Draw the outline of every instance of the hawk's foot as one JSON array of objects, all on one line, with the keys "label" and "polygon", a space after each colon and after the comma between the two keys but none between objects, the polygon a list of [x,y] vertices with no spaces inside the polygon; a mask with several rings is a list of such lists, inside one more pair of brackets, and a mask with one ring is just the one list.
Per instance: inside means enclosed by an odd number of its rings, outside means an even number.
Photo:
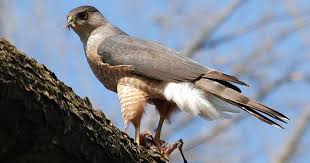
[{"label": "hawk's foot", "polygon": [[187,160],[186,160],[182,150],[183,142],[183,140],[181,139],[172,144],[168,144],[163,140],[158,140],[153,138],[151,131],[147,130],[140,134],[140,145],[141,145],[151,150],[151,152],[159,153],[160,154],[169,161],[169,157],[172,152],[177,148],[178,148],[181,154],[184,161],[184,163],[187,163]]}]

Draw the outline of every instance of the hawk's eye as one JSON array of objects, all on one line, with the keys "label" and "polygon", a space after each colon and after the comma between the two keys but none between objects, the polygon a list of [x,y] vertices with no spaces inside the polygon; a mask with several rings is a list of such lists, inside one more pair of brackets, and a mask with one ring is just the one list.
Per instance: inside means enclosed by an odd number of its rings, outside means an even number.
[{"label": "hawk's eye", "polygon": [[78,14],[78,17],[83,20],[86,20],[88,17],[88,13],[86,12],[82,12]]}]

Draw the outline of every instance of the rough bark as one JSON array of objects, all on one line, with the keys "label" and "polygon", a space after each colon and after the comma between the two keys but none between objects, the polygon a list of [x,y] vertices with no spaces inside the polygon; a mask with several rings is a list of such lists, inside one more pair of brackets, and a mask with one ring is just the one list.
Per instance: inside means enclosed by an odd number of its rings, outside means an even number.
[{"label": "rough bark", "polygon": [[94,110],[91,104],[87,98],[81,98],[74,93],[72,89],[57,79],[55,75],[44,66],[31,59],[17,49],[6,40],[0,38],[0,162],[53,162],[57,163],[62,162],[72,162],[76,163],[81,162],[98,162],[102,163],[107,162],[164,162],[164,159],[158,155],[152,154],[142,147],[136,145],[132,139],[126,134],[114,127],[101,111]]}]

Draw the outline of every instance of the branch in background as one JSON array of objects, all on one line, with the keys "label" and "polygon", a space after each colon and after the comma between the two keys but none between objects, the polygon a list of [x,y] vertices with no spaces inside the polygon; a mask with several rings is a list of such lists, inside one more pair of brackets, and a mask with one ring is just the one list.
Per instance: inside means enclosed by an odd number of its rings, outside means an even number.
[{"label": "branch in background", "polygon": [[294,130],[289,138],[285,139],[285,143],[282,148],[283,150],[279,152],[279,155],[272,161],[275,163],[285,163],[289,161],[294,155],[297,149],[298,145],[310,124],[310,104],[303,109],[303,110],[300,117],[296,122]]},{"label": "branch in background", "polygon": [[184,2],[183,1],[185,0],[171,0],[173,1],[168,1],[170,2],[167,8],[167,11],[163,13],[162,13],[159,15],[153,17],[154,22],[163,28],[167,27],[170,22],[170,21],[167,16],[168,15],[177,15],[179,10],[180,10],[181,7]]},{"label": "branch in background", "polygon": [[190,57],[201,48],[203,43],[209,39],[210,39],[210,37],[225,21],[229,19],[232,15],[241,5],[247,1],[248,0],[235,0],[232,2],[224,9],[219,14],[215,16],[213,20],[210,20],[211,23],[206,25],[198,35],[198,37],[197,37],[191,41],[185,49],[184,54],[185,55],[189,57]]},{"label": "branch in background", "polygon": [[183,128],[185,128],[183,127],[191,123],[194,119],[194,117],[192,115],[188,114],[181,114],[183,115],[179,115],[183,117],[179,118],[178,117],[178,122],[173,126],[168,129],[163,131],[162,134],[163,137],[166,137],[172,134],[176,131],[178,131]]},{"label": "branch in background", "polygon": [[[281,151],[279,151],[275,158],[272,158],[274,163],[285,163],[290,161],[293,157],[298,149],[299,143],[302,139],[306,132],[307,128],[309,128],[310,124],[310,105],[307,105],[303,110],[299,119],[296,121],[294,130],[289,138],[285,139],[285,142]],[[296,7],[292,1],[286,1],[286,5],[288,12],[292,17],[296,18],[299,12],[298,11]],[[295,74],[293,77],[298,80],[302,79],[306,82],[308,82],[310,78],[301,74]]]},{"label": "branch in background", "polygon": [[[251,64],[259,58],[261,58],[265,54],[266,56],[266,52],[271,50],[274,48],[280,43],[290,36],[291,36],[296,32],[308,26],[310,22],[310,21],[306,21],[305,20],[296,22],[295,23],[292,27],[289,27],[280,31],[274,38],[267,40],[263,40],[262,44],[255,49],[252,54],[249,55],[245,57],[243,57],[243,60],[241,64],[237,65],[237,66],[234,73],[237,76],[243,75],[247,75],[249,72],[254,71],[249,68],[244,66],[246,62],[246,65],[250,65]],[[251,68],[256,68],[254,67],[253,67]]]},{"label": "branch in background", "polygon": [[[213,39],[210,40],[205,43],[207,47],[207,48],[212,49],[210,48],[215,48],[218,46],[233,40],[236,39],[237,39],[246,34],[266,27],[274,23],[287,21],[291,19],[290,18],[286,16],[280,15],[273,15],[268,13],[263,16],[257,21],[252,24],[249,25],[235,30],[217,38]],[[296,15],[296,19],[298,19],[302,20],[304,16],[309,15],[309,11],[307,10],[306,10],[301,14]]]},{"label": "branch in background", "polygon": [[213,127],[206,133],[201,134],[203,135],[198,136],[193,139],[186,141],[185,145],[184,146],[184,151],[188,151],[199,146],[200,145],[211,142],[214,138],[223,133],[228,131],[232,125],[236,125],[237,124],[245,118],[246,116],[245,114],[241,114],[236,117],[232,118],[234,119],[224,121]]}]

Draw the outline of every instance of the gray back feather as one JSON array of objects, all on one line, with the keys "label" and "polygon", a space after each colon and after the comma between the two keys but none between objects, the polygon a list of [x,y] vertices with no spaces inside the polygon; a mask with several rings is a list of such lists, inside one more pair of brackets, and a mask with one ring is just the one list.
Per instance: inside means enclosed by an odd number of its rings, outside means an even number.
[{"label": "gray back feather", "polygon": [[189,58],[181,56],[175,51],[166,47],[165,47],[158,43],[143,40],[125,35],[116,35],[107,38],[101,43],[98,49],[97,53],[101,56],[103,61],[112,65],[132,65],[136,73],[142,75],[159,80],[176,82],[179,81],[193,81],[201,77],[205,74],[211,70],[201,65],[194,61]]}]

